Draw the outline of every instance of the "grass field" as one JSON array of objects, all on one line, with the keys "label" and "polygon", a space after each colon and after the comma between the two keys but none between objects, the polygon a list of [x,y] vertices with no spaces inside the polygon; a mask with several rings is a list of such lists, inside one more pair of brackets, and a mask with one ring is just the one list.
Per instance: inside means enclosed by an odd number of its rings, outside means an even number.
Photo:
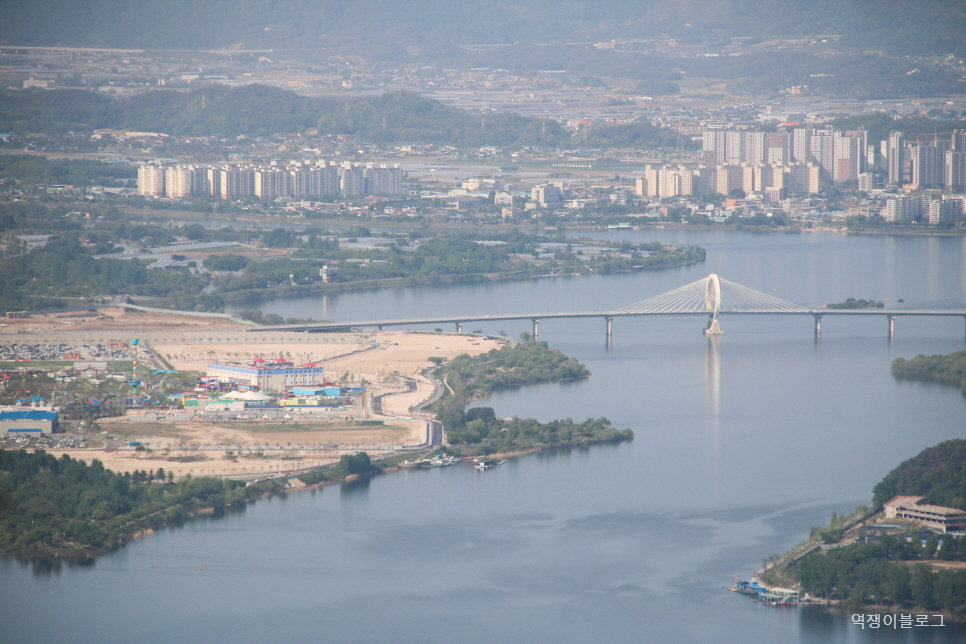
[{"label": "grass field", "polygon": [[[75,360],[54,360],[44,361],[38,360],[36,361],[0,361],[0,368],[5,369],[16,369],[20,368],[33,369],[37,369],[47,371],[59,371],[65,368],[73,367]],[[133,360],[107,361],[108,372],[127,372],[129,373],[133,371]],[[142,365],[143,373],[147,374],[151,371],[146,365]],[[105,362],[94,359],[86,362]]]},{"label": "grass field", "polygon": [[58,371],[66,367],[72,367],[75,361],[67,361],[60,360],[56,361],[0,361],[0,368],[5,369],[16,369],[20,368],[31,369],[36,369],[48,371]]}]

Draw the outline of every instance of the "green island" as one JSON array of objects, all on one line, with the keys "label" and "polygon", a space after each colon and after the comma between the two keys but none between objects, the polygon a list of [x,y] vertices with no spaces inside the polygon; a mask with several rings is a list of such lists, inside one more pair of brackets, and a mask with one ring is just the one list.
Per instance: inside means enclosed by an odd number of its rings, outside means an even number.
[{"label": "green island", "polygon": [[[769,587],[803,592],[802,603],[836,604],[853,609],[883,609],[895,612],[941,613],[951,621],[966,621],[966,538],[945,531],[963,532],[959,518],[966,509],[966,440],[956,439],[938,444],[903,462],[874,487],[873,511],[862,505],[849,517],[833,514],[829,526],[813,526],[808,540],[782,555],[769,556],[756,577]],[[928,518],[938,512],[946,519]],[[922,506],[922,515],[915,513]]]},{"label": "green island", "polygon": [[616,430],[607,418],[592,418],[578,424],[568,418],[544,423],[531,419],[497,419],[491,407],[477,407],[464,411],[466,404],[486,397],[496,390],[531,384],[581,379],[591,375],[586,367],[558,350],[549,349],[546,342],[531,341],[525,332],[524,341],[473,357],[463,354],[436,370],[436,376],[444,384],[445,394],[436,404],[437,418],[445,427],[449,452],[464,456],[514,453],[603,442],[618,442],[633,439],[633,430]]},{"label": "green island", "polygon": [[827,304],[825,308],[832,309],[855,309],[878,308],[883,308],[885,303],[872,300],[857,299],[849,296],[844,302]]},{"label": "green island", "polygon": [[[376,236],[366,227],[356,227],[338,235],[308,222],[301,232],[280,227],[267,231],[190,224],[178,227],[141,222],[111,205],[95,204],[87,208],[97,228],[66,205],[0,201],[0,232],[11,236],[0,257],[0,311],[69,307],[112,294],[126,294],[136,303],[188,311],[222,311],[226,302],[256,304],[265,298],[290,297],[368,288],[612,273],[664,269],[704,261],[705,249],[692,246],[668,247],[659,242],[637,243],[571,239],[560,232],[533,235],[521,232],[447,231],[384,232]],[[152,249],[171,249],[180,241],[224,246],[187,255],[173,254],[167,266],[158,269]],[[29,248],[15,234],[50,234],[44,243]],[[286,323],[281,317],[249,312],[250,319],[269,324]],[[323,281],[322,266],[336,267],[338,273]]]},{"label": "green island", "polygon": [[900,357],[895,359],[891,365],[891,370],[896,377],[925,380],[947,383],[960,386],[966,393],[966,351],[960,351],[944,355],[934,355],[928,356],[921,354],[909,360]]}]

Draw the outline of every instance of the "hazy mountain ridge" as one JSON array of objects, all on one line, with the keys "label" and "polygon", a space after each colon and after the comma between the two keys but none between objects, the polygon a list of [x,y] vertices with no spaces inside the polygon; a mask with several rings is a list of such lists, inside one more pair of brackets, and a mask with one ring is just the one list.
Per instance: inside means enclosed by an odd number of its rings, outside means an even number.
[{"label": "hazy mountain ridge", "polygon": [[224,48],[242,42],[246,48],[303,49],[342,49],[371,56],[406,59],[417,53],[459,59],[464,52],[458,45],[599,41],[667,36],[684,43],[726,43],[730,37],[768,38],[827,34],[842,36],[836,45],[847,50],[877,49],[895,55],[966,54],[962,33],[966,32],[966,4],[952,0],[854,0],[848,3],[834,0],[607,0],[563,3],[550,0],[497,1],[482,3],[463,0],[415,0],[380,3],[377,11],[371,2],[360,0],[280,0],[269,4],[252,0],[210,0],[204,3],[187,0],[146,3],[124,0],[45,0],[16,4],[7,0],[2,11],[0,42],[7,44],[174,49]]},{"label": "hazy mountain ridge", "polygon": [[[159,132],[179,136],[207,136],[226,137],[300,133],[316,130],[323,135],[347,134],[370,143],[442,143],[456,145],[558,145],[567,135],[556,121],[530,118],[510,113],[481,115],[454,108],[410,92],[390,92],[377,97],[319,98],[305,97],[290,91],[259,85],[250,85],[238,88],[211,87],[191,92],[153,91],[127,99],[117,99],[82,90],[0,91],[0,130],[13,133],[36,132],[61,133],[72,131],[85,132],[100,128]],[[650,128],[655,136],[668,136],[665,130]]]}]

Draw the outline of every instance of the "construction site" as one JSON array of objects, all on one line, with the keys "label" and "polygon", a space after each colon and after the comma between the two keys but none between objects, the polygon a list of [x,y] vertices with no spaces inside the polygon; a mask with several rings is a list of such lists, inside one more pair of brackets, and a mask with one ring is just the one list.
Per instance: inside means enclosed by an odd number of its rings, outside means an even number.
[{"label": "construction site", "polygon": [[[339,461],[341,455],[364,451],[376,459],[431,448],[438,440],[431,414],[422,407],[440,395],[440,384],[431,376],[432,357],[448,358],[465,353],[473,355],[493,349],[506,341],[465,334],[381,332],[325,333],[251,332],[250,327],[226,318],[167,314],[110,308],[80,316],[74,313],[10,319],[0,331],[0,415],[0,447],[38,449],[88,461],[97,460],[117,472],[164,470],[178,478],[187,474],[252,479],[311,471]],[[44,415],[41,425],[18,416]]]}]

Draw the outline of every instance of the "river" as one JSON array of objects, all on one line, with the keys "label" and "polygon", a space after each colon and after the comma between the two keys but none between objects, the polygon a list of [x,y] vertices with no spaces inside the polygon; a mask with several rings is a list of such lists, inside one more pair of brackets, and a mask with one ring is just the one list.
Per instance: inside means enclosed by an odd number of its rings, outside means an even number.
[{"label": "river", "polygon": [[[585,381],[505,391],[484,402],[502,416],[569,417],[607,416],[616,426],[635,430],[634,442],[523,457],[483,473],[462,467],[389,474],[366,483],[297,493],[255,503],[239,514],[204,519],[142,539],[88,566],[43,565],[0,559],[0,613],[4,642],[89,641],[320,642],[703,642],[754,639],[768,643],[963,642],[964,626],[920,627],[888,634],[853,626],[847,614],[811,608],[775,609],[721,590],[758,569],[763,558],[804,540],[810,528],[870,500],[872,486],[901,461],[942,440],[966,437],[966,400],[957,388],[892,379],[891,359],[964,349],[963,319],[899,318],[890,343],[884,318],[825,318],[820,342],[813,338],[813,320],[809,317],[722,318],[723,337],[708,340],[697,318],[615,319],[613,346],[607,348],[600,318],[541,322],[540,338],[587,364],[593,375]],[[703,245],[708,251],[705,263],[662,272],[378,291],[266,303],[265,312],[333,320],[437,314],[604,310],[629,304],[716,272],[722,277],[808,307],[855,298],[887,300],[887,307],[966,307],[966,239],[957,237],[850,236],[834,233],[779,235],[742,232],[634,231],[595,236]],[[468,326],[516,336],[530,323],[493,321]]]}]

